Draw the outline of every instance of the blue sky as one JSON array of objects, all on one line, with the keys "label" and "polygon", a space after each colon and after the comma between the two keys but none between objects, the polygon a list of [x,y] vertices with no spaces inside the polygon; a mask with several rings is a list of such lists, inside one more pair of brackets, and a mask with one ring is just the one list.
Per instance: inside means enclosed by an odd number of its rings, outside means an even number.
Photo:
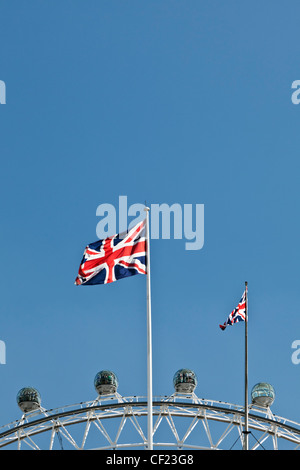
[{"label": "blue sky", "polygon": [[222,333],[219,327],[240,299],[246,279],[249,284],[249,387],[265,380],[275,387],[276,399],[272,409],[277,414],[299,422],[299,367],[291,362],[291,344],[300,337],[299,307],[296,300],[299,281],[299,107],[291,102],[291,83],[299,78],[300,45],[298,40],[300,7],[297,2],[245,1],[136,1],[22,1],[1,2],[0,55],[0,79],[6,83],[6,105],[0,107],[1,200],[1,296],[0,339],[6,342],[6,364],[1,365],[0,420],[2,425],[21,416],[15,398],[19,389],[30,384],[40,391],[45,409],[94,399],[93,377],[99,370],[109,368],[118,375],[121,395],[146,395],[146,276],[137,276],[105,286],[75,288],[74,281],[85,245],[96,240],[97,207],[104,202],[118,206],[119,195],[127,195],[129,204],[205,204],[205,241],[202,250],[186,251],[184,240],[151,240],[151,259],[153,350],[153,394],[166,395],[173,393],[172,377],[182,367],[194,369],[198,377],[197,396],[244,404],[244,324],[238,324]]}]

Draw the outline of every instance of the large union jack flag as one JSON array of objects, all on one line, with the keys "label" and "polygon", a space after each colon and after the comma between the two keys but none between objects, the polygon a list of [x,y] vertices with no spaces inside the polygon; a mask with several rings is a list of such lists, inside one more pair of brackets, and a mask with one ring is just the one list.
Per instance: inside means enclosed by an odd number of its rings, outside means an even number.
[{"label": "large union jack flag", "polygon": [[145,227],[146,221],[144,220],[136,225],[125,234],[118,234],[103,240],[99,240],[88,245],[85,249],[78,273],[75,283],[77,285],[86,285],[105,284],[113,282],[120,279],[138,274],[146,274],[147,270],[147,261],[146,244]]},{"label": "large union jack flag", "polygon": [[227,325],[232,325],[235,323],[242,321],[246,321],[246,290],[245,290],[240,301],[238,305],[229,315],[227,319],[223,325],[219,325],[222,330],[226,330],[225,329]]}]

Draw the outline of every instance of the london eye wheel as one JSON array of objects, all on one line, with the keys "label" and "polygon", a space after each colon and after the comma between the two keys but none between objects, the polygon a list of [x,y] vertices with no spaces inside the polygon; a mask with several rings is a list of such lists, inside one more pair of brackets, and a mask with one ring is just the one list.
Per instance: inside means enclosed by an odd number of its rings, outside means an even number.
[{"label": "london eye wheel", "polygon": [[[0,449],[39,450],[84,450],[93,449],[106,450],[147,449],[147,398],[139,396],[123,397],[117,392],[118,380],[113,372],[105,370],[98,373],[93,381],[98,395],[95,400],[55,409],[44,409],[41,405],[41,398],[39,392],[30,386],[20,390],[17,396],[17,401],[22,413],[21,418],[0,428]],[[180,369],[174,376],[174,393],[169,396],[153,397],[153,450],[195,450],[210,449],[239,450],[243,448],[245,411],[243,407],[231,403],[200,398],[195,393],[197,382],[196,374],[188,369]],[[268,383],[258,383],[252,388],[248,416],[250,444],[249,450],[265,449],[270,450],[292,449],[296,450],[300,448],[300,424],[273,414],[271,409],[275,396],[274,388]]]}]

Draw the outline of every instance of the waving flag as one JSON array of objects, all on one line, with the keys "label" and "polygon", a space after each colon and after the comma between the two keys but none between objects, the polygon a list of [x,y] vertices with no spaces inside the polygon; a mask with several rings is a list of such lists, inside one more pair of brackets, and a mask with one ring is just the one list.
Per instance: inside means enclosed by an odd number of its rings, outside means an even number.
[{"label": "waving flag", "polygon": [[147,270],[145,220],[136,225],[125,234],[118,234],[103,240],[99,240],[88,245],[85,250],[83,256],[75,283],[77,285],[86,285],[105,284],[113,282],[120,279],[138,274],[146,274]]},{"label": "waving flag", "polygon": [[235,323],[242,321],[246,321],[246,290],[245,290],[239,303],[237,307],[231,312],[226,321],[223,325],[219,325],[222,330],[225,330],[227,325],[232,325]]}]

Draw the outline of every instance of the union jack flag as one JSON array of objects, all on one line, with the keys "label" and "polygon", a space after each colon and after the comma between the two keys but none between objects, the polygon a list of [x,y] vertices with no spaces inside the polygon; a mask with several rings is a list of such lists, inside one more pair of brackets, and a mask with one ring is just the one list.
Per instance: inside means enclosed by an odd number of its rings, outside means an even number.
[{"label": "union jack flag", "polygon": [[238,305],[229,315],[226,321],[223,325],[219,325],[222,330],[225,330],[227,325],[232,325],[235,323],[242,321],[246,321],[246,290],[245,290],[240,301]]},{"label": "union jack flag", "polygon": [[86,285],[105,284],[113,282],[120,279],[138,274],[146,274],[147,270],[147,261],[145,227],[146,221],[144,220],[136,225],[125,234],[118,234],[102,240],[99,240],[86,246],[75,283],[77,285]]}]

